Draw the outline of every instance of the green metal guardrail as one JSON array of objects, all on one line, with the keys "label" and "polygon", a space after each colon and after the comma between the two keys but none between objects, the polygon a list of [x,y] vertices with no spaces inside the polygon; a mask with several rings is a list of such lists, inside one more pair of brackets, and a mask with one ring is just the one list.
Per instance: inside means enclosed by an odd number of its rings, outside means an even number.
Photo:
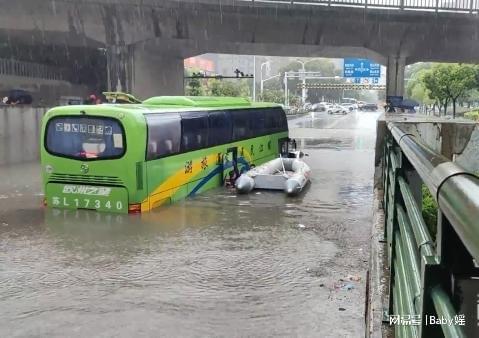
[{"label": "green metal guardrail", "polygon": [[[387,136],[384,150],[383,169],[385,224],[385,235],[388,245],[388,255],[390,272],[389,299],[389,324],[395,324],[395,337],[478,337],[479,278],[476,264],[479,260],[479,178],[456,165],[443,156],[434,152],[413,135],[403,132],[395,123],[389,123],[388,128],[390,132]],[[438,204],[439,208],[437,232],[434,240],[422,216],[421,182],[418,184],[419,178],[426,185]],[[473,282],[474,297],[467,297],[463,287],[464,281]],[[452,320],[448,324],[435,324],[439,319]]]}]

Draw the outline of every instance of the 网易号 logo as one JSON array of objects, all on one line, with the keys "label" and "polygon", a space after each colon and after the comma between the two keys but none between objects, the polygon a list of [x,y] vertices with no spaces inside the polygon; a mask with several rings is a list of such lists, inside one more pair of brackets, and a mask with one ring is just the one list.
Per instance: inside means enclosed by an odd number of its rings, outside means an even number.
[{"label": "\u7f51\u6613\u53f7 logo", "polygon": [[70,185],[65,185],[63,188],[63,193],[66,194],[79,194],[93,196],[109,196],[111,192],[111,188],[105,187],[84,186]]}]

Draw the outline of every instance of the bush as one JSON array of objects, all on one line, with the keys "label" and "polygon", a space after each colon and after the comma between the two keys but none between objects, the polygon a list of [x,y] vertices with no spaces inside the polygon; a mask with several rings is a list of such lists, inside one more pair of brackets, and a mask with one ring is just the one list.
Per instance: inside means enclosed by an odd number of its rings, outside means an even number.
[{"label": "bush", "polygon": [[437,228],[437,222],[438,206],[428,189],[423,183],[422,188],[422,215],[431,235],[434,239],[436,238]]},{"label": "bush", "polygon": [[468,118],[472,120],[479,121],[479,111],[471,111],[466,113],[465,112],[464,117]]}]

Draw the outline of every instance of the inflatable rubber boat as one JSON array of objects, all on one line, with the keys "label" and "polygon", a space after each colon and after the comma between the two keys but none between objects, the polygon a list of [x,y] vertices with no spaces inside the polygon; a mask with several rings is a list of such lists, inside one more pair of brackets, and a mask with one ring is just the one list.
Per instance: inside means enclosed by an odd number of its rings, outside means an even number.
[{"label": "inflatable rubber boat", "polygon": [[235,185],[237,192],[243,194],[248,193],[255,189],[282,190],[289,196],[294,196],[300,193],[309,181],[311,172],[310,167],[303,161],[299,158],[284,158],[280,157],[252,169],[243,174],[236,180]]}]

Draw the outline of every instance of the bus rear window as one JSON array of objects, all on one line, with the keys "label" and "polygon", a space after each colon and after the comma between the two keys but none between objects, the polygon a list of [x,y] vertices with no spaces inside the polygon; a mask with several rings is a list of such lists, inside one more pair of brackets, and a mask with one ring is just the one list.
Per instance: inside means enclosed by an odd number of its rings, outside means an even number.
[{"label": "bus rear window", "polygon": [[126,147],[124,131],[121,125],[117,120],[109,118],[77,117],[58,117],[51,119],[48,123],[46,133],[45,147],[48,152],[54,155],[77,159],[111,159],[121,157],[125,152]]}]

